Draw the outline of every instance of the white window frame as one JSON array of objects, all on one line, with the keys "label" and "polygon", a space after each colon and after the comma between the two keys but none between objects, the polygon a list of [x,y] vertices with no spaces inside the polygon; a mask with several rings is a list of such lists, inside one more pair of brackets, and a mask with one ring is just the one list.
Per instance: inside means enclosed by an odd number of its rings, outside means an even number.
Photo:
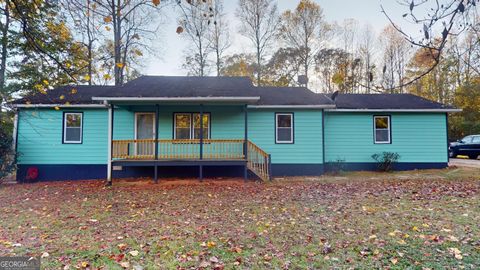
[{"label": "white window frame", "polygon": [[[173,139],[177,141],[176,127],[177,129],[177,119],[176,115],[184,115],[182,114],[190,115],[189,137],[190,140],[195,138],[194,137],[194,133],[195,129],[194,127],[195,117],[196,114],[201,114],[198,112],[176,112],[178,113],[174,113],[173,119],[174,123],[173,128]],[[203,115],[208,115],[208,125],[207,130],[208,128],[208,135],[207,133],[208,138],[202,138],[205,139],[210,139],[211,137],[211,113],[203,113]]]},{"label": "white window frame", "polygon": [[[63,144],[82,144],[83,142],[83,113],[81,112],[64,112],[63,117]],[[67,127],[67,116],[70,115],[79,115],[81,123],[80,124],[80,140],[76,141],[68,141],[66,137],[67,134],[66,133],[67,128],[77,128],[75,127]]]},{"label": "white window frame", "polygon": [[[275,113],[275,142],[278,144],[293,144],[294,142],[294,117],[293,113]],[[287,141],[279,140],[278,137],[278,132],[279,128],[287,128],[285,127],[279,127],[278,124],[278,117],[280,116],[290,116],[291,118],[291,128],[290,126],[291,139]]]},{"label": "white window frame", "polygon": [[[377,115],[373,117],[373,118],[374,144],[391,144],[391,116],[387,115]],[[388,140],[386,141],[378,141],[377,138],[377,130],[387,130],[388,138]],[[388,128],[376,128],[376,119],[378,118],[387,118],[387,120]]]}]

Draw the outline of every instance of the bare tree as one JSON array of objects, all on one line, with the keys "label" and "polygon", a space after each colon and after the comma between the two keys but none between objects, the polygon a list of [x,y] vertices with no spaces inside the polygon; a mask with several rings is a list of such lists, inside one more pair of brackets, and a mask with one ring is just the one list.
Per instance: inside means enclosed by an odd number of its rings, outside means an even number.
[{"label": "bare tree", "polygon": [[113,47],[112,54],[114,62],[113,68],[115,85],[123,85],[125,78],[125,70],[127,65],[131,65],[136,56],[141,55],[143,50],[151,50],[146,41],[151,40],[155,37],[158,31],[158,27],[156,20],[159,11],[162,6],[159,1],[145,0],[132,0],[128,1],[116,0],[91,0],[95,7],[91,10],[101,18],[105,24],[105,31],[113,33]]},{"label": "bare tree", "polygon": [[62,4],[70,16],[73,25],[77,33],[80,37],[82,44],[87,48],[87,76],[86,80],[90,86],[95,74],[95,54],[96,48],[95,43],[99,42],[99,31],[100,23],[94,11],[94,5],[91,0],[63,0]]},{"label": "bare tree", "polygon": [[[358,22],[354,19],[346,19],[342,23],[337,30],[338,35],[340,43],[343,47],[344,52],[346,52],[347,57],[342,59],[343,61],[342,65],[344,66],[343,70],[344,74],[343,75],[344,79],[342,89],[349,92],[355,92],[356,83],[356,79],[355,72],[358,67],[358,61],[355,61],[355,43],[357,32],[357,28]],[[347,89],[347,82],[348,86],[349,89]],[[347,78],[351,78],[348,81]]]},{"label": "bare tree", "polygon": [[256,53],[257,71],[256,69],[257,84],[262,85],[262,77],[263,61],[268,49],[272,44],[277,33],[279,22],[278,11],[277,4],[272,0],[239,0],[239,6],[237,7],[236,14],[241,23],[240,33],[249,39],[255,47]]},{"label": "bare tree", "polygon": [[375,53],[375,45],[376,39],[374,31],[370,25],[365,25],[358,39],[358,53],[360,60],[361,58],[363,63],[362,72],[362,76],[361,85],[364,88],[365,92],[370,93],[371,87],[374,77],[375,61],[374,57]]},{"label": "bare tree", "polygon": [[210,31],[210,27],[213,21],[211,18],[211,11],[212,7],[211,6],[200,1],[192,1],[185,5],[179,4],[181,11],[181,17],[179,24],[182,29],[181,33],[189,42],[192,46],[186,50],[187,55],[184,67],[188,70],[190,75],[201,76],[205,76],[207,72],[206,69],[208,65],[208,57],[211,52],[211,48],[212,41],[209,36]]},{"label": "bare tree", "polygon": [[399,0],[399,4],[403,6],[406,10],[402,17],[406,20],[417,25],[422,34],[419,38],[415,33],[408,33],[401,28],[399,23],[394,22],[394,20],[387,12],[383,6],[380,8],[390,22],[392,27],[412,45],[424,49],[429,50],[434,60],[431,66],[396,87],[403,87],[411,84],[425,76],[432,71],[440,62],[442,52],[445,50],[449,37],[460,35],[463,31],[470,29],[478,34],[480,30],[476,21],[478,0],[469,0],[465,1],[451,0],[438,1],[416,0]]},{"label": "bare tree", "polygon": [[310,66],[314,60],[314,56],[322,46],[319,46],[325,42],[324,37],[329,28],[324,20],[323,11],[319,5],[310,0],[301,0],[294,11],[286,10],[281,17],[281,22],[280,35],[287,45],[287,46],[299,51],[303,64],[304,74],[308,77]]},{"label": "bare tree", "polygon": [[382,85],[384,90],[392,93],[397,92],[402,93],[404,89],[405,71],[406,66],[410,57],[410,46],[406,40],[391,26],[387,26],[382,32],[380,36],[380,42],[382,49],[383,60],[382,67]]},{"label": "bare tree", "polygon": [[223,12],[223,0],[216,0],[214,4],[214,25],[210,32],[212,42],[211,47],[215,54],[215,63],[217,76],[221,76],[221,71],[223,64],[223,60],[225,51],[231,46],[230,37],[230,32],[228,23]]}]

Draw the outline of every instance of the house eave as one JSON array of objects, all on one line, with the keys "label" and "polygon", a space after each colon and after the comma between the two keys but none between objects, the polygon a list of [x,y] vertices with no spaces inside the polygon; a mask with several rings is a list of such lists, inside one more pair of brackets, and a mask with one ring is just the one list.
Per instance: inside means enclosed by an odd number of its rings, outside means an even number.
[{"label": "house eave", "polygon": [[460,112],[463,110],[461,109],[340,109],[336,108],[338,109],[328,109],[325,111],[332,112],[422,112],[426,113],[431,112],[445,113],[452,112]]},{"label": "house eave", "polygon": [[12,104],[12,107],[17,108],[52,108],[56,107],[61,108],[104,108],[108,107],[104,104]]},{"label": "house eave", "polygon": [[154,103],[158,102],[163,103],[172,103],[179,102],[196,103],[200,102],[217,103],[256,103],[261,98],[257,96],[253,96],[251,97],[92,97],[92,101],[103,101],[104,103],[121,102],[137,102]]},{"label": "house eave", "polygon": [[326,105],[249,105],[248,108],[255,109],[331,109],[335,108],[335,105],[331,105],[330,104]]}]

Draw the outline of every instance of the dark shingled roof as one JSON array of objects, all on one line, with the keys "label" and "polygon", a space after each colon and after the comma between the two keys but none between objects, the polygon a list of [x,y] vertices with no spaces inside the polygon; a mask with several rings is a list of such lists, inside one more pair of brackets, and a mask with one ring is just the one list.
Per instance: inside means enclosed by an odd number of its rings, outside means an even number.
[{"label": "dark shingled roof", "polygon": [[[196,77],[174,76],[143,76],[118,87],[112,86],[66,86],[47,91],[47,94],[37,93],[15,101],[14,104],[24,104],[28,102],[32,104],[62,104],[66,102],[73,104],[85,104],[100,103],[100,101],[92,101],[92,97],[165,97],[169,98],[182,97],[260,97],[259,105],[327,105],[333,103],[327,96],[316,94],[306,88],[298,87],[255,87],[249,77]],[[72,89],[78,90],[74,95]],[[59,98],[63,95],[63,99]]]},{"label": "dark shingled roof", "polygon": [[304,87],[259,87],[255,90],[257,90],[258,94],[261,98],[257,105],[334,105],[333,101],[330,98],[323,94],[317,94]]},{"label": "dark shingled roof", "polygon": [[254,96],[253,90],[255,89],[251,81],[248,77],[198,77],[176,76],[142,76],[125,84],[124,86],[118,87],[113,91],[105,95],[95,95],[98,97],[248,97]]},{"label": "dark shingled roof", "polygon": [[154,97],[165,98],[188,97],[260,97],[256,105],[335,105],[339,109],[453,109],[451,107],[410,94],[338,94],[334,101],[327,94],[317,94],[304,87],[255,87],[248,77],[197,77],[175,76],[143,76],[120,86],[64,86],[47,91],[47,94],[36,93],[14,101],[13,104],[64,104],[68,102],[72,104],[92,104],[99,103],[103,101],[93,101],[91,97]]},{"label": "dark shingled roof", "polygon": [[100,95],[106,95],[116,88],[113,86],[94,86],[80,85],[78,86],[66,86],[58,87],[54,89],[47,91],[47,94],[43,94],[39,92],[26,96],[23,98],[14,101],[13,104],[25,104],[28,102],[32,104],[63,104],[67,102],[71,104],[85,104],[100,103],[92,101],[92,97]]},{"label": "dark shingled roof", "polygon": [[426,99],[412,94],[338,94],[335,99],[335,102],[337,109],[453,109],[453,107],[432,101]]}]

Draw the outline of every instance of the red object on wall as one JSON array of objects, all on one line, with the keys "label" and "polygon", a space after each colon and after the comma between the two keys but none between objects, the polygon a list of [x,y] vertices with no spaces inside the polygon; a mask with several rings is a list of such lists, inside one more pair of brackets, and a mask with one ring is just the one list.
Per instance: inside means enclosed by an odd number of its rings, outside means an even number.
[{"label": "red object on wall", "polygon": [[37,179],[38,175],[39,172],[37,167],[31,167],[27,169],[26,179],[30,181],[33,181]]}]

